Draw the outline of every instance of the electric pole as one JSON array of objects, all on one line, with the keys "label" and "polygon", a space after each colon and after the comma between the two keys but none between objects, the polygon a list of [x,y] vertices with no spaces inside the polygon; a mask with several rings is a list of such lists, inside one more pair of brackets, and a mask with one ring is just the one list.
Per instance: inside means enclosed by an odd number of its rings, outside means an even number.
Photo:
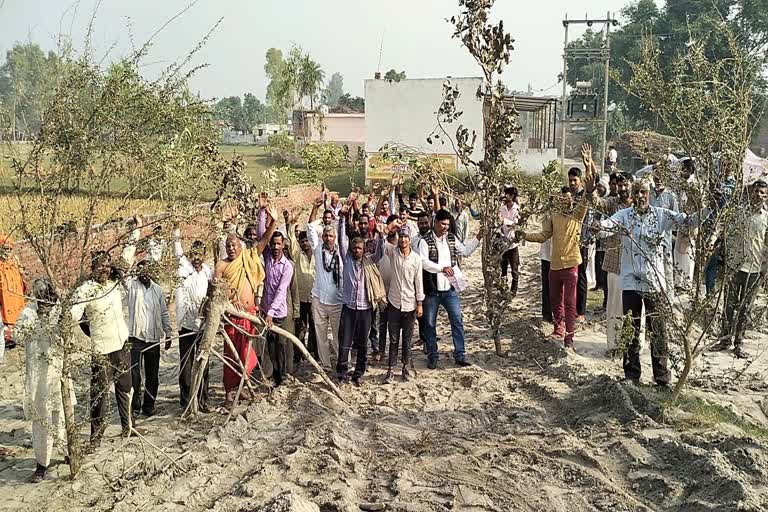
[{"label": "electric pole", "polygon": [[[565,36],[564,40],[562,106],[561,111],[561,153],[560,158],[561,168],[564,168],[564,163],[566,147],[567,125],[573,123],[602,123],[602,141],[601,169],[605,173],[605,157],[607,153],[608,99],[608,87],[610,76],[610,43],[609,38],[611,26],[618,26],[618,21],[608,12],[605,19],[575,19],[571,20],[566,17],[563,21]],[[601,60],[604,66],[604,77],[602,105],[602,116],[597,119],[597,111],[593,112],[593,119],[576,118],[572,108],[568,108],[569,102],[567,95],[567,83],[568,61],[576,58]],[[604,25],[604,40],[601,48],[569,48],[569,28],[570,24],[586,24],[589,28],[598,23]],[[590,89],[593,84],[589,82]]]}]

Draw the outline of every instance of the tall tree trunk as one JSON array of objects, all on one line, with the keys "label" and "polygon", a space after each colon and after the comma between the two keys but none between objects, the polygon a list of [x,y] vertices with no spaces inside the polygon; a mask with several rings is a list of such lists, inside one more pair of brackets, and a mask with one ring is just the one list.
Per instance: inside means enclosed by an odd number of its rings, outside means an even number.
[{"label": "tall tree trunk", "polygon": [[80,449],[79,430],[76,422],[73,397],[75,396],[73,385],[73,381],[70,377],[70,373],[72,369],[71,355],[66,352],[63,356],[63,363],[62,374],[60,379],[62,391],[62,401],[65,423],[67,448],[69,460],[70,473],[73,479],[78,476],[81,468],[81,464],[82,450]]}]

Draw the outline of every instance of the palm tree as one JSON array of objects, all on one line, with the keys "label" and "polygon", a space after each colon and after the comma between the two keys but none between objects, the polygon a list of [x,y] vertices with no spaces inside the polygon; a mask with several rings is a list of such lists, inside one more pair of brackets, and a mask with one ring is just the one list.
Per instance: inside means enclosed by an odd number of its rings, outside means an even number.
[{"label": "palm tree", "polygon": [[308,97],[310,101],[310,109],[314,111],[314,102],[323,87],[325,74],[319,63],[312,60],[308,54],[303,56],[300,67],[297,79],[297,91],[300,98]]}]

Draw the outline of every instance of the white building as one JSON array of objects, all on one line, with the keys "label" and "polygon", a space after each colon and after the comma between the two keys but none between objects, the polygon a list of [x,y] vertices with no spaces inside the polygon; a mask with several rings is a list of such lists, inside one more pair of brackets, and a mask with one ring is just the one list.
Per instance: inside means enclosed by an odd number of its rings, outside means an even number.
[{"label": "white building", "polygon": [[459,89],[460,95],[456,102],[457,110],[464,112],[458,122],[446,126],[446,130],[453,136],[459,124],[477,132],[477,140],[472,157],[479,160],[483,153],[483,102],[475,95],[482,82],[482,78],[429,78],[425,79],[408,79],[397,82],[381,79],[370,79],[365,81],[365,150],[367,155],[366,180],[388,180],[395,170],[393,163],[382,162],[380,150],[386,143],[393,143],[415,149],[419,154],[424,153],[440,157],[444,167],[452,171],[461,168],[452,146],[447,139],[444,144],[439,140],[428,143],[427,138],[434,130],[437,124],[437,112],[443,100],[443,84],[448,80]]}]

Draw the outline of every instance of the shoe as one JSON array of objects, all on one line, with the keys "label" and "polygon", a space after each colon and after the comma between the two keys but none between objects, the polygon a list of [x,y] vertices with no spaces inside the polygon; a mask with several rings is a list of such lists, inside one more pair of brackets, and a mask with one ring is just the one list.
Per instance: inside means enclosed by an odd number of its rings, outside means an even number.
[{"label": "shoe", "polygon": [[626,378],[622,381],[629,385],[636,387],[640,387],[640,383],[639,379]]},{"label": "shoe", "polygon": [[403,381],[408,382],[410,379],[410,375],[408,370],[406,366],[403,366],[402,371],[402,377]]},{"label": "shoe", "polygon": [[569,344],[564,346],[564,349],[568,355],[569,354],[575,355],[577,354],[575,350],[574,346]]},{"label": "shoe", "polygon": [[345,376],[337,376],[337,381],[339,385],[344,385],[349,383],[349,381],[350,381],[348,376],[344,375]]},{"label": "shoe", "polygon": [[44,478],[47,471],[47,467],[43,466],[38,463],[35,471],[28,480],[31,483],[37,483],[41,482]]},{"label": "shoe", "polygon": [[206,414],[212,413],[211,412],[211,410],[207,403],[204,403],[199,405],[199,412]]},{"label": "shoe", "polygon": [[654,383],[654,387],[659,390],[669,390],[670,387],[670,383],[666,382],[659,381],[655,381]]},{"label": "shoe", "polygon": [[356,387],[361,387],[362,385],[362,381],[361,383],[362,376],[357,375],[353,375],[351,379],[352,384]]},{"label": "shoe", "polygon": [[394,382],[394,378],[393,369],[389,368],[386,375],[384,380],[385,384],[391,384]]},{"label": "shoe", "polygon": [[738,359],[745,359],[749,358],[749,354],[739,345],[738,345],[734,348],[733,355]]},{"label": "shoe", "polygon": [[438,363],[437,359],[429,359],[427,364],[427,368],[433,370],[438,368]]},{"label": "shoe", "polygon": [[730,349],[731,347],[731,341],[728,339],[721,339],[719,342],[710,348],[711,351],[725,351]]},{"label": "shoe", "polygon": [[463,358],[459,359],[455,359],[455,362],[456,366],[463,367],[467,367],[472,366],[472,363]]},{"label": "shoe", "polygon": [[142,413],[147,417],[151,417],[155,415],[155,411],[154,406],[153,408],[145,409],[142,410]]}]

